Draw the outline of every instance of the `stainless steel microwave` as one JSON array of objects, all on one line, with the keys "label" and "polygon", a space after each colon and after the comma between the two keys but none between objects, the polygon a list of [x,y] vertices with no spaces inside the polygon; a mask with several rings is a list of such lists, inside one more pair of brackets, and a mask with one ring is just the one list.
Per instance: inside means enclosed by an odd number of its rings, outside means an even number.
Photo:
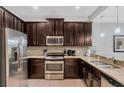
[{"label": "stainless steel microwave", "polygon": [[46,45],[63,45],[63,36],[46,36]]}]

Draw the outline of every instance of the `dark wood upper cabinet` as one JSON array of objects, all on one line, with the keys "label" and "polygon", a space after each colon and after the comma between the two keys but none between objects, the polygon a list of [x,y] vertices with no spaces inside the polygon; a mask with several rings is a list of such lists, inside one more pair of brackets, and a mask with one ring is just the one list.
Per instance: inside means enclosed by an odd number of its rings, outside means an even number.
[{"label": "dark wood upper cabinet", "polygon": [[24,28],[24,23],[25,22],[21,21],[21,32],[25,33]]},{"label": "dark wood upper cabinet", "polygon": [[54,21],[55,23],[54,22],[55,26],[55,33],[54,34],[59,36],[63,36],[63,32],[64,20],[62,19],[57,20]]},{"label": "dark wood upper cabinet", "polygon": [[[85,46],[85,41],[86,41],[86,45],[90,45],[91,41],[87,41],[90,39],[87,39],[87,37],[88,35],[91,39],[91,32],[90,34],[91,30],[90,31],[91,26],[90,28],[91,25],[88,25],[87,27],[87,24],[85,29],[85,24],[82,22],[65,22],[64,25],[64,45],[67,46]],[[85,38],[85,34],[86,34],[86,40]],[[87,30],[89,31],[84,31]],[[88,33],[84,33],[87,32],[88,32]]]},{"label": "dark wood upper cabinet", "polygon": [[13,15],[5,11],[5,27],[7,27],[13,29],[14,23]]},{"label": "dark wood upper cabinet", "polygon": [[24,32],[24,25],[23,21],[22,21],[16,17],[13,17],[14,21],[13,28],[14,29],[21,32]]},{"label": "dark wood upper cabinet", "polygon": [[35,46],[37,44],[36,39],[36,38],[37,24],[35,23],[27,23],[26,26],[26,30],[27,36],[28,46]]},{"label": "dark wood upper cabinet", "polygon": [[45,33],[49,36],[53,36],[54,34],[54,28],[55,30],[54,24],[54,20],[47,20],[47,33]]},{"label": "dark wood upper cabinet", "polygon": [[73,29],[74,31],[73,27],[73,23],[69,22],[65,22],[64,25],[64,45],[67,46],[73,46],[74,44],[74,32]]},{"label": "dark wood upper cabinet", "polygon": [[25,22],[25,27],[24,27],[27,34],[28,41],[27,39],[28,43],[28,46],[45,46],[46,44],[46,36],[47,28],[47,24],[44,22],[40,23],[42,22],[38,23],[27,22],[26,24]]},{"label": "dark wood upper cabinet", "polygon": [[22,32],[22,31],[21,24],[22,26],[21,20],[18,19],[18,31]]},{"label": "dark wood upper cabinet", "polygon": [[49,36],[63,36],[63,29],[64,19],[47,19],[47,33],[45,33]]},{"label": "dark wood upper cabinet", "polygon": [[88,23],[88,22],[84,24],[84,28],[85,30],[84,29],[85,33],[85,46],[92,46],[92,23]]},{"label": "dark wood upper cabinet", "polygon": [[3,17],[3,11],[4,10],[0,9],[0,29],[3,29],[4,24]]},{"label": "dark wood upper cabinet", "polygon": [[18,20],[15,16],[14,18],[13,29],[18,30]]},{"label": "dark wood upper cabinet", "polygon": [[77,46],[84,46],[85,42],[84,37],[84,24],[82,23],[74,23],[74,39],[75,37],[74,41],[74,45]]},{"label": "dark wood upper cabinet", "polygon": [[37,45],[40,46],[45,46],[46,44],[46,38],[47,24],[45,23],[37,23],[37,37],[36,35],[37,39]]}]

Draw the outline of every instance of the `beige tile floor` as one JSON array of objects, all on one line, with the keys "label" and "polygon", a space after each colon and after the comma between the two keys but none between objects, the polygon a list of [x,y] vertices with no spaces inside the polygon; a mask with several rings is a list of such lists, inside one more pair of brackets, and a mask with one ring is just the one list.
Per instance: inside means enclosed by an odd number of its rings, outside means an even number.
[{"label": "beige tile floor", "polygon": [[29,79],[28,82],[28,87],[86,87],[85,83],[80,79],[71,79],[57,80],[52,80],[38,79]]}]

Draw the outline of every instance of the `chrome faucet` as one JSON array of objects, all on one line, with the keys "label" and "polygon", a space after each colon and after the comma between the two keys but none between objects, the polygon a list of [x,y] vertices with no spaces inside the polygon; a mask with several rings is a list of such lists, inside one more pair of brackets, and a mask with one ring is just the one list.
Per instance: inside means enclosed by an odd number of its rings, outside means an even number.
[{"label": "chrome faucet", "polygon": [[114,65],[116,61],[115,57],[112,56],[112,61]]}]

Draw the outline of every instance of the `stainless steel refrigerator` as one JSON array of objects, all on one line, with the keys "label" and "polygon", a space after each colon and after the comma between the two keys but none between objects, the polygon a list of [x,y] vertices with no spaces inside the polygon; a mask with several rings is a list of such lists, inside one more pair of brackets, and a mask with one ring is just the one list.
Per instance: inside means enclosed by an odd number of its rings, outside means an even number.
[{"label": "stainless steel refrigerator", "polygon": [[6,28],[5,29],[6,45],[6,86],[9,87],[26,87],[27,85],[27,60],[26,55],[27,51],[26,53],[27,49],[27,38],[26,34],[23,33],[12,29]]}]

